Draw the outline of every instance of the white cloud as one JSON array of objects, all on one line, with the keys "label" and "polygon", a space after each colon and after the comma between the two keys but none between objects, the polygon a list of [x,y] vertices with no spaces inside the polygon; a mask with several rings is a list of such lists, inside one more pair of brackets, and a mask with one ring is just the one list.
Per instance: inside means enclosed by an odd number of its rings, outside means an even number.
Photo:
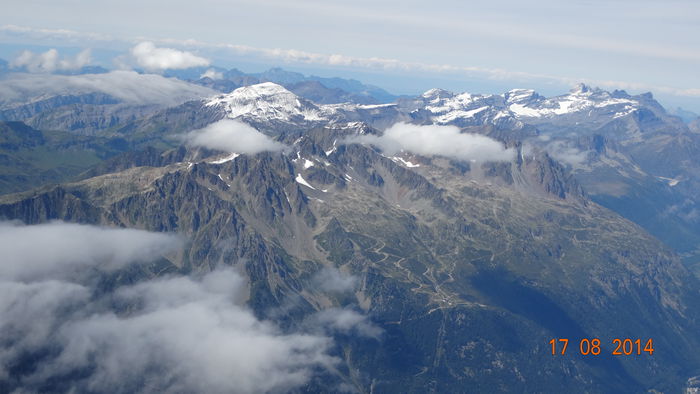
[{"label": "white cloud", "polygon": [[188,144],[195,146],[200,146],[212,149],[247,154],[254,154],[265,151],[280,151],[286,149],[284,145],[259,132],[251,126],[240,121],[231,119],[224,119],[211,124],[201,129],[190,132],[186,137]]},{"label": "white cloud", "polygon": [[563,163],[576,167],[585,163],[588,158],[590,151],[581,150],[563,141],[554,141],[547,144],[544,149],[546,150],[551,157]]},{"label": "white cloud", "polygon": [[[564,86],[572,86],[581,83],[613,89],[632,89],[642,91],[651,91],[681,97],[700,97],[700,88],[668,86],[630,81],[606,80],[587,78],[580,76],[566,76],[493,68],[448,64],[413,62],[390,58],[350,56],[341,54],[326,54],[293,49],[269,48],[227,43],[215,43],[196,40],[160,39],[149,38],[151,42],[167,45],[173,45],[213,50],[227,50],[239,55],[255,56],[292,63],[318,64],[332,66],[353,67],[394,71],[405,71],[450,74],[457,76],[479,77],[495,80],[510,80],[529,83],[560,84]],[[563,44],[577,48],[594,48],[601,44],[601,49],[626,52],[643,56],[658,56],[664,58],[698,60],[698,54],[684,49],[653,47],[645,44],[631,46],[626,43],[613,43],[596,39],[593,46],[580,43],[580,38],[560,35],[556,37],[549,33],[538,36],[556,44]],[[44,29],[13,25],[0,26],[0,32],[39,38],[98,41],[133,42],[135,37],[119,39],[103,34],[62,29]],[[522,34],[522,30],[516,29],[514,34],[524,39],[532,41],[534,33]],[[464,29],[466,24],[459,22],[454,25]]]},{"label": "white cloud", "polygon": [[201,77],[199,78],[209,78],[215,80],[220,80],[224,78],[222,72],[217,71],[214,69],[209,69],[199,76]]},{"label": "white cloud", "polygon": [[499,81],[509,80],[530,83],[560,84],[564,86],[573,86],[580,83],[612,89],[626,89],[642,91],[650,91],[683,97],[700,97],[700,88],[667,86],[645,83],[627,81],[594,79],[577,76],[565,76],[512,70],[501,68],[494,68],[448,64],[413,62],[392,58],[351,56],[340,54],[326,54],[292,49],[254,47],[246,45],[225,43],[221,44],[192,40],[161,39],[156,41],[173,45],[182,45],[219,50],[224,49],[239,55],[256,56],[291,63],[320,64],[329,66],[352,67],[390,71],[418,72],[436,74],[446,74],[482,78]]},{"label": "white cloud", "polygon": [[0,246],[9,259],[2,262],[15,268],[0,270],[0,380],[9,385],[32,393],[52,381],[56,390],[70,392],[103,392],[116,390],[122,392],[160,392],[257,393],[289,390],[302,386],[320,369],[332,373],[339,359],[328,354],[334,342],[324,330],[373,336],[381,332],[357,312],[333,309],[314,315],[310,333],[298,332],[284,333],[272,322],[259,320],[241,302],[247,298],[245,281],[230,268],[217,270],[199,277],[167,277],[119,287],[114,292],[106,292],[93,277],[65,275],[64,270],[79,266],[88,276],[105,270],[105,261],[117,261],[121,264],[145,260],[168,251],[177,240],[171,236],[137,230],[113,229],[63,223],[29,226],[2,223]]},{"label": "white cloud", "polygon": [[47,72],[76,70],[88,65],[91,61],[91,53],[89,49],[84,50],[72,57],[66,57],[60,58],[57,49],[50,49],[43,53],[35,53],[26,49],[10,63],[10,67],[15,68],[25,69],[30,72],[35,73]]},{"label": "white cloud", "polygon": [[114,270],[136,261],[150,261],[162,254],[176,249],[181,245],[177,237],[162,233],[150,233],[142,230],[130,229],[98,228],[91,226],[59,222],[29,226],[4,222],[0,224],[0,250],[4,251],[0,267],[0,278],[18,280],[35,280],[39,278],[50,278],[65,277],[73,273],[96,265],[103,270]]},{"label": "white cloud", "polygon": [[0,31],[16,35],[24,35],[35,38],[54,38],[62,40],[75,41],[86,39],[92,41],[111,41],[116,39],[111,36],[99,33],[80,32],[78,31],[67,29],[38,28],[8,24],[6,25],[0,26]]},{"label": "white cloud", "polygon": [[330,308],[321,311],[311,316],[306,322],[313,329],[319,329],[329,331],[335,331],[347,334],[357,334],[365,337],[378,339],[384,331],[381,328],[375,325],[364,315],[358,312],[348,308]]},{"label": "white cloud", "polygon": [[95,365],[95,369],[88,382],[88,387],[107,392],[110,387],[123,387],[123,382],[132,380],[135,370],[139,381],[146,382],[159,391],[223,393],[227,392],[260,393],[297,387],[309,380],[315,367],[331,368],[337,360],[326,354],[332,340],[323,336],[303,334],[283,334],[273,324],[257,320],[251,312],[233,302],[242,282],[232,270],[221,270],[210,273],[198,281],[188,278],[170,278],[147,282],[124,289],[117,294],[116,300],[136,305],[143,304],[143,308],[127,316],[119,316],[108,312],[68,322],[60,328],[57,338],[65,346],[54,364],[40,370],[38,375],[67,372]]},{"label": "white cloud", "polygon": [[314,276],[312,280],[314,285],[324,291],[330,292],[341,293],[348,292],[354,290],[357,284],[357,277],[344,273],[334,267],[325,267],[317,273]]},{"label": "white cloud", "polygon": [[440,155],[461,160],[490,161],[511,161],[516,153],[513,149],[506,149],[502,143],[482,135],[461,133],[457,126],[418,125],[403,123],[398,123],[383,132],[383,136],[363,135],[348,141],[352,142],[367,143],[375,145],[388,155],[393,155],[403,150],[422,155]]},{"label": "white cloud", "polygon": [[215,95],[217,92],[211,89],[193,84],[173,78],[165,78],[159,75],[151,74],[139,74],[133,71],[114,71],[109,73],[99,74],[74,75],[70,76],[61,75],[15,73],[9,78],[0,79],[0,104],[5,103],[19,104],[41,96],[54,95],[82,94],[96,92],[103,93],[130,104],[177,105],[187,101]]},{"label": "white cloud", "polygon": [[[105,392],[117,387],[124,391],[142,392],[161,391],[167,392],[258,393],[295,388],[307,382],[316,368],[331,369],[339,360],[327,354],[333,340],[321,334],[282,333],[274,324],[256,319],[250,311],[235,303],[243,280],[231,270],[219,270],[208,274],[199,280],[183,277],[174,277],[149,281],[120,289],[108,302],[131,306],[128,316],[117,313],[90,299],[91,289],[68,282],[47,281],[26,284],[17,282],[0,282],[0,340],[11,345],[0,348],[0,377],[11,376],[5,366],[18,362],[23,354],[39,352],[50,346],[57,353],[40,360],[35,371],[22,377],[24,385],[30,388],[52,379],[83,373],[89,376],[67,383],[72,390]],[[344,329],[356,324],[359,330],[367,330],[360,321],[345,317],[337,324]]]},{"label": "white cloud", "polygon": [[162,48],[156,47],[154,43],[150,42],[141,42],[131,49],[131,54],[138,65],[150,71],[159,71],[169,69],[184,69],[193,67],[206,66],[210,64],[210,60],[197,56],[190,52],[177,50],[170,48]]},{"label": "white cloud", "polygon": [[662,215],[667,216],[676,216],[682,219],[687,222],[694,224],[700,223],[700,211],[697,207],[697,203],[694,201],[686,198],[683,202],[669,206],[663,211]]}]

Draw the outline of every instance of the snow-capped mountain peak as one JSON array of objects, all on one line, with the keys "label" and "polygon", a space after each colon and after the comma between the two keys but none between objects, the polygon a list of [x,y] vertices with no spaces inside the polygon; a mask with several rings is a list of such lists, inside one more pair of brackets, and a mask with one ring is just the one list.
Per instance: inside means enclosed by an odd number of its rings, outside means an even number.
[{"label": "snow-capped mountain peak", "polygon": [[443,89],[437,88],[433,88],[423,93],[421,96],[422,97],[430,101],[443,99],[447,98],[455,96],[454,95],[454,93]]},{"label": "snow-capped mountain peak", "polygon": [[631,96],[623,91],[610,92],[583,84],[578,84],[565,94],[547,98],[530,89],[514,89],[500,95],[485,95],[466,93],[455,93],[441,89],[430,89],[408,103],[405,108],[422,121],[430,121],[437,124],[453,124],[461,126],[492,124],[517,128],[524,124],[570,117],[570,116],[605,119],[614,119],[626,116],[646,105],[643,96]]},{"label": "snow-capped mountain peak", "polygon": [[530,89],[513,89],[508,92],[504,94],[504,97],[508,103],[520,103],[531,100],[531,99],[540,97],[534,90]]},{"label": "snow-capped mountain peak", "polygon": [[206,106],[222,106],[229,118],[234,118],[250,116],[260,120],[304,120],[311,121],[324,119],[321,109],[311,102],[297,96],[280,85],[268,82],[239,88],[230,93],[216,96],[205,103]]},{"label": "snow-capped mountain peak", "polygon": [[350,103],[334,104],[317,104],[296,95],[278,84],[268,82],[237,89],[230,93],[213,97],[203,104],[221,111],[229,118],[239,118],[258,127],[274,129],[281,122],[295,125],[303,129],[323,125],[366,122],[373,127],[381,129],[398,119],[464,127],[489,124],[518,130],[528,124],[533,125],[551,122],[598,122],[602,124],[628,115],[649,104],[646,96],[631,96],[621,91],[610,92],[580,84],[565,94],[547,98],[530,89],[514,89],[499,95],[484,95],[465,92],[455,93],[442,89],[431,89],[412,99],[403,99],[395,103],[374,105],[363,105]]},{"label": "snow-capped mountain peak", "polygon": [[519,118],[537,118],[570,115],[584,111],[593,111],[614,112],[616,117],[620,117],[630,113],[639,107],[639,103],[628,96],[618,95],[613,95],[606,91],[596,88],[592,88],[584,84],[578,84],[567,94],[546,99],[529,90],[517,90],[506,93],[505,97],[509,104],[509,110]]},{"label": "snow-capped mountain peak", "polygon": [[590,94],[594,92],[598,92],[601,90],[597,88],[592,88],[589,86],[583,83],[578,83],[571,89],[570,90],[570,94],[575,95],[579,95]]}]

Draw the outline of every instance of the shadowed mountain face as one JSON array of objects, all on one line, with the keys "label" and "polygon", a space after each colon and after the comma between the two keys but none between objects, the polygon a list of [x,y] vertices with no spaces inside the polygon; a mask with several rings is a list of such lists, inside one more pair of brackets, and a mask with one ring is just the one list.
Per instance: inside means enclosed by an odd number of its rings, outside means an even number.
[{"label": "shadowed mountain face", "polygon": [[[102,154],[78,180],[0,197],[0,217],[33,224],[56,220],[179,233],[187,240],[183,250],[163,257],[159,271],[194,275],[233,265],[248,281],[247,303],[258,318],[276,322],[284,332],[294,332],[320,313],[338,308],[360,312],[382,333],[362,336],[344,332],[334,334],[332,354],[341,361],[335,370],[318,370],[301,391],[333,390],[339,380],[350,390],[365,392],[492,392],[520,388],[524,391],[638,392],[647,390],[678,391],[700,370],[699,283],[671,249],[648,233],[657,234],[670,246],[693,245],[693,190],[698,190],[696,135],[647,96],[610,93],[581,86],[565,96],[546,99],[530,91],[514,91],[498,96],[459,95],[437,90],[393,104],[323,104],[301,98],[277,84],[265,83],[163,110],[114,127],[100,135],[120,141],[125,154]],[[388,126],[398,122],[451,125],[492,138],[513,154],[509,160],[473,161],[456,154],[417,154],[384,146]],[[283,151],[242,154],[182,145],[183,134],[226,118],[243,121],[286,147]],[[21,151],[43,146],[48,134],[13,123],[3,132],[2,149]],[[612,356],[614,338],[654,338],[654,355]],[[600,357],[578,355],[578,340],[598,337],[603,345]],[[14,390],[30,371],[31,356],[9,383],[0,383],[0,389]],[[551,356],[551,338],[570,338],[570,349],[566,356]],[[324,276],[329,270],[343,274],[346,281],[334,281]],[[118,276],[115,282],[136,280],[133,275]],[[678,233],[658,231],[659,222]]]},{"label": "shadowed mountain face", "polygon": [[82,172],[106,159],[123,152],[129,148],[127,143],[124,139],[117,137],[110,138],[98,137],[77,136],[67,132],[55,131],[40,131],[32,128],[20,122],[0,122],[0,193],[7,193],[20,191],[50,183],[56,183],[77,178]]}]

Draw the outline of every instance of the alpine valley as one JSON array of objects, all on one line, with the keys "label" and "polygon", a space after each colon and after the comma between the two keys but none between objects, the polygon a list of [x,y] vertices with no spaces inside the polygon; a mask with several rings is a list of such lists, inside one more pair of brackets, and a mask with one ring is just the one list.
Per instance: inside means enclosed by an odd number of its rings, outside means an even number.
[{"label": "alpine valley", "polygon": [[[358,81],[312,77],[277,69],[255,75],[221,69],[204,78],[172,72],[164,76],[121,71],[67,75],[4,73],[0,82],[0,218],[32,225],[57,221],[176,234],[185,240],[181,247],[150,262],[122,268],[100,278],[97,294],[159,278],[202,275],[232,266],[246,281],[245,308],[286,335],[304,332],[327,311],[340,311],[358,324],[335,324],[321,334],[331,342],[324,353],[335,361],[315,367],[294,385],[267,391],[400,393],[449,392],[676,392],[697,387],[700,377],[700,209],[700,121],[672,116],[649,93],[637,95],[579,85],[562,96],[544,97],[531,90],[516,89],[494,96],[432,89],[416,97],[398,97]],[[18,356],[0,377],[0,392],[92,390],[82,383],[92,371],[84,366],[53,375],[39,374],[41,364],[61,351],[49,346]],[[653,339],[653,354],[613,356],[615,338]],[[580,355],[579,339],[601,339],[601,355]],[[570,338],[568,353],[552,355],[552,338]],[[152,383],[147,373],[115,392],[129,392]],[[221,140],[220,129],[242,129],[239,140]],[[119,316],[136,313],[137,305],[119,305]]]}]

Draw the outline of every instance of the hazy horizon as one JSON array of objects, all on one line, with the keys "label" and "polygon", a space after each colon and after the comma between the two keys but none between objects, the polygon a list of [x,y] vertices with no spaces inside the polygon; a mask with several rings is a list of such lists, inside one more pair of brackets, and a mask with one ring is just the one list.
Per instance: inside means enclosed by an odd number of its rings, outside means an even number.
[{"label": "hazy horizon", "polygon": [[[615,1],[579,1],[562,4],[549,1],[540,1],[526,5],[511,1],[498,1],[488,5],[465,5],[454,2],[430,6],[415,2],[356,3],[351,6],[336,2],[301,1],[290,5],[280,2],[239,2],[227,4],[206,1],[197,4],[149,2],[141,12],[127,16],[125,10],[139,9],[127,5],[82,4],[78,14],[73,3],[36,1],[32,8],[14,6],[12,0],[0,18],[0,56],[11,62],[24,48],[36,51],[56,48],[63,57],[91,48],[92,61],[111,68],[137,44],[149,40],[159,47],[183,50],[207,60],[212,65],[255,72],[274,67],[327,77],[352,78],[381,87],[395,94],[416,94],[434,87],[478,93],[499,93],[514,88],[530,88],[549,96],[563,93],[579,81],[608,90],[624,89],[633,94],[650,91],[669,109],[679,106],[700,113],[700,79],[695,71],[700,64],[699,45],[691,38],[700,35],[700,5],[684,0],[670,3]],[[157,20],[144,17],[155,14],[162,15]]]}]

